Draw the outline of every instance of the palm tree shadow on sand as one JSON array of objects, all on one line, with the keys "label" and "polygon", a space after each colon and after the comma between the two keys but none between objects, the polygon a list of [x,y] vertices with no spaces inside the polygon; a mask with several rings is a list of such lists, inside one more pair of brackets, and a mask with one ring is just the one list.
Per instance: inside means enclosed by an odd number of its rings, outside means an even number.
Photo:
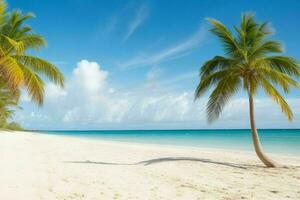
[{"label": "palm tree shadow on sand", "polygon": [[84,161],[63,161],[66,163],[70,163],[89,164],[110,165],[142,165],[146,166],[150,165],[155,164],[166,162],[183,161],[192,161],[220,165],[236,168],[242,169],[246,169],[249,167],[261,167],[263,166],[256,165],[238,164],[227,162],[214,161],[209,159],[198,158],[192,157],[163,157],[161,158],[151,159],[138,162],[134,163],[129,163],[109,162],[100,162],[102,161],[97,162],[88,160]]}]

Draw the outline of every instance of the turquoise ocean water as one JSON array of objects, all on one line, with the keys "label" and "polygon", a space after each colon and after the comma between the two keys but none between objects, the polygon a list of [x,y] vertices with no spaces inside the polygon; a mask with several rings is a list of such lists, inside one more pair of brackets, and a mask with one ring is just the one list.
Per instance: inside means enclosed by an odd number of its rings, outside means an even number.
[{"label": "turquoise ocean water", "polygon": [[[188,147],[213,148],[222,149],[245,150],[253,150],[250,130],[243,129],[241,130],[121,130],[77,131],[43,131],[43,133],[48,134],[64,135],[68,136],[81,137],[93,139],[127,142],[143,143],[167,145],[172,145]],[[264,129],[259,131],[261,141],[266,152],[283,154],[295,156],[300,156],[300,129]]]}]

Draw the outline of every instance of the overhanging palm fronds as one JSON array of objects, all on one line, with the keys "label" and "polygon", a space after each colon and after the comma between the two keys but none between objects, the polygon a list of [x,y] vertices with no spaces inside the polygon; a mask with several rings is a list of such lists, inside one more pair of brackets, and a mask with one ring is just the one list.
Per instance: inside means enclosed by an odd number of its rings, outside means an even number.
[{"label": "overhanging palm fronds", "polygon": [[[2,125],[0,127],[3,127],[5,123],[8,126],[7,120],[12,116],[14,110],[14,106],[17,106],[19,93],[21,88],[25,87],[32,101],[36,102],[38,105],[42,105],[44,100],[44,88],[45,84],[42,77],[45,77],[52,82],[62,87],[64,84],[64,76],[56,66],[45,60],[35,56],[28,55],[28,50],[40,50],[40,48],[46,46],[46,41],[41,35],[34,33],[31,27],[26,24],[27,20],[35,16],[31,13],[27,13],[23,14],[20,10],[16,10],[9,12],[6,11],[6,1],[0,0],[0,84],[5,84],[0,87],[1,98],[0,101],[0,112]],[[19,127],[18,124],[13,123],[9,123],[11,127]]]},{"label": "overhanging palm fronds", "polygon": [[64,83],[64,79],[63,75],[57,67],[46,60],[33,56],[27,55],[27,50],[32,49],[37,50],[46,45],[46,43],[43,37],[37,34],[33,33],[32,29],[29,25],[24,25],[28,19],[32,18],[34,15],[30,13],[24,14],[17,10],[7,14],[6,13],[5,22],[0,28],[0,43],[1,41],[0,50],[0,75],[1,79],[7,82],[9,87],[13,90],[19,89],[22,85],[26,88],[31,99],[41,105],[42,105],[44,97],[44,83],[41,78],[41,75],[46,77],[51,81],[60,86],[63,87]]}]

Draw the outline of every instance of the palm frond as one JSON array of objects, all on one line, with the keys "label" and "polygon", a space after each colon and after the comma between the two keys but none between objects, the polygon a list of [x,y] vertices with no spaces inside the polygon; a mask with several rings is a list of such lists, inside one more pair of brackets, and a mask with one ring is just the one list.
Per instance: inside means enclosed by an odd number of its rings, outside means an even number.
[{"label": "palm frond", "polygon": [[269,64],[272,69],[273,67],[273,69],[289,75],[300,76],[300,69],[299,62],[295,59],[291,57],[283,56],[269,56],[262,59]]},{"label": "palm frond", "polygon": [[18,108],[18,104],[20,95],[20,90],[22,86],[25,86],[32,101],[37,102],[37,104],[42,105],[44,98],[44,82],[41,77],[47,76],[49,80],[61,86],[64,84],[64,78],[62,74],[56,66],[42,59],[32,56],[27,56],[27,50],[39,50],[41,47],[46,46],[46,42],[42,36],[34,33],[31,27],[25,23],[28,19],[35,16],[31,13],[25,13],[25,14],[18,10],[14,10],[6,13],[6,4],[4,0],[0,0],[0,70],[0,128],[6,127],[7,128],[20,127],[20,126],[7,120],[13,113],[15,108]]},{"label": "palm frond", "polygon": [[2,28],[1,29],[1,33],[11,38],[16,40],[21,36],[25,34],[27,34],[31,32],[31,27],[29,26],[23,26],[23,23],[28,19],[33,17],[35,16],[31,13],[29,13],[23,14],[21,11],[17,10],[12,10],[7,16],[4,24]]},{"label": "palm frond", "polygon": [[8,120],[12,118],[13,115],[16,108],[18,108],[18,101],[19,97],[17,95],[16,97],[16,92],[11,91],[7,84],[2,80],[0,80],[0,122],[0,128],[4,128],[8,124]]},{"label": "palm frond", "polygon": [[201,97],[211,86],[216,85],[221,81],[227,78],[228,77],[239,77],[239,69],[232,69],[228,68],[230,69],[226,69],[215,72],[207,76],[202,76],[200,82],[197,87],[195,91],[195,100]]},{"label": "palm frond", "polygon": [[209,98],[209,100],[207,104],[207,114],[208,122],[212,122],[219,118],[220,115],[224,107],[229,100],[238,90],[240,86],[241,82],[239,78],[237,77],[229,76],[220,81],[216,87],[213,91]]},{"label": "palm frond", "polygon": [[2,26],[5,22],[6,13],[7,5],[5,1],[4,0],[0,0],[0,27],[2,27]]},{"label": "palm frond", "polygon": [[231,32],[227,29],[225,25],[224,25],[220,22],[214,19],[209,18],[208,20],[213,27],[210,31],[218,37],[222,43],[223,46],[226,54],[229,55],[234,55],[234,56],[243,54],[240,48],[234,38]]},{"label": "palm frond", "polygon": [[200,76],[203,78],[218,70],[220,70],[225,69],[230,67],[234,64],[234,60],[221,56],[215,56],[215,57],[208,61],[204,63],[200,69]]},{"label": "palm frond", "polygon": [[35,16],[34,15],[33,13],[29,13],[23,14],[21,11],[17,10],[13,10],[10,15],[10,18],[7,20],[9,21],[12,28],[11,29],[12,31],[16,31],[19,27],[21,27],[24,21]]},{"label": "palm frond", "polygon": [[13,55],[15,56],[11,56],[19,63],[20,63],[25,66],[30,68],[34,71],[38,73],[41,73],[48,77],[50,80],[51,81],[63,87],[64,85],[64,77],[63,75],[56,66],[42,59],[36,57],[25,55]]},{"label": "palm frond", "polygon": [[257,29],[258,24],[255,22],[254,18],[254,14],[248,13],[244,14],[242,14],[240,28],[235,27],[235,29],[237,32],[238,33],[237,40],[239,44],[239,46],[243,46],[243,50],[245,53],[249,45],[251,45],[255,36]]},{"label": "palm frond", "polygon": [[32,32],[32,28],[30,26],[26,25],[23,27],[19,27],[19,29],[17,33],[16,34],[16,35],[21,37],[22,36],[26,34],[31,34]]},{"label": "palm frond", "polygon": [[255,59],[257,58],[264,57],[266,54],[271,53],[282,53],[283,49],[282,44],[280,42],[274,41],[267,41],[260,43],[256,46],[252,47],[249,51],[249,55],[248,56],[249,60]]},{"label": "palm frond", "polygon": [[35,34],[27,34],[29,35],[24,35],[21,37],[17,39],[17,41],[22,42],[24,46],[25,49],[33,49],[38,50],[42,47],[46,46],[47,44],[45,40],[42,36]]},{"label": "palm frond", "polygon": [[0,72],[1,76],[9,85],[9,86],[12,90],[16,90],[20,85],[22,82],[24,78],[22,69],[20,67],[17,62],[13,58],[9,57],[1,57],[0,60]]},{"label": "palm frond", "polygon": [[0,34],[0,38],[2,42],[5,42],[5,44],[4,44],[2,43],[3,47],[5,45],[6,47],[7,48],[3,51],[6,51],[5,54],[8,54],[12,52],[13,51],[15,51],[17,55],[18,54],[23,54],[25,50],[25,48],[23,42],[19,42],[2,34]]},{"label": "palm frond", "polygon": [[300,85],[298,82],[288,75],[279,71],[272,69],[273,68],[263,67],[262,66],[256,69],[259,74],[260,72],[260,76],[264,77],[265,79],[270,81],[274,84],[279,85],[283,89],[285,93],[288,93],[291,86],[292,87],[299,89],[300,89]]},{"label": "palm frond", "polygon": [[24,84],[30,97],[31,97],[31,100],[37,102],[38,105],[42,105],[43,104],[44,96],[44,83],[42,79],[32,70],[31,69],[26,67],[27,66],[22,66],[24,73],[25,78],[24,80]]},{"label": "palm frond", "polygon": [[265,92],[280,106],[282,111],[287,117],[289,121],[292,121],[293,117],[293,114],[291,109],[288,104],[276,89],[273,85],[269,83],[266,79],[262,78],[261,80],[261,84]]}]

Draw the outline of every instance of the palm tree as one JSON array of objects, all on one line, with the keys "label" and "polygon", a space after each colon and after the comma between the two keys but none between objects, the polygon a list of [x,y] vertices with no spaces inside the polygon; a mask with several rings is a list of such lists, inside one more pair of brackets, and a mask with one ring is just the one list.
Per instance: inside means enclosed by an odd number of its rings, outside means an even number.
[{"label": "palm tree", "polygon": [[15,93],[10,90],[4,82],[0,82],[0,124],[0,128],[5,128],[9,126],[9,124],[8,119],[9,121],[12,117],[16,108],[18,108],[18,103],[20,94],[19,93]]},{"label": "palm tree", "polygon": [[250,122],[254,147],[257,155],[264,164],[268,167],[276,167],[278,164],[266,156],[262,149],[255,123],[254,108],[254,103],[253,99],[255,95],[260,88],[276,102],[280,106],[282,111],[287,117],[290,122],[293,118],[293,114],[291,108],[278,91],[277,86],[283,89],[285,93],[289,92],[290,87],[300,88],[298,82],[294,78],[300,76],[300,69],[297,59],[279,54],[283,52],[281,43],[267,38],[272,32],[267,23],[257,23],[252,14],[243,14],[242,17],[240,27],[234,27],[236,34],[233,34],[227,27],[217,20],[209,19],[208,20],[212,26],[211,32],[218,37],[222,44],[226,56],[216,56],[203,64],[200,70],[200,81],[195,93],[195,99],[201,97],[210,87],[214,87],[207,104],[207,117],[209,122],[212,122],[218,118],[229,99],[242,88],[247,92],[249,100]]},{"label": "palm tree", "polygon": [[0,79],[6,82],[9,88],[13,91],[19,90],[22,86],[26,88],[31,99],[41,105],[42,105],[44,97],[44,82],[41,77],[41,75],[47,77],[51,81],[63,87],[64,77],[57,67],[47,61],[35,56],[28,55],[27,51],[32,49],[37,50],[46,45],[46,43],[43,37],[37,34],[33,33],[32,29],[29,25],[24,25],[25,21],[33,16],[31,13],[23,14],[19,11],[13,11],[9,13],[6,12],[6,5],[4,1],[0,0]]}]

